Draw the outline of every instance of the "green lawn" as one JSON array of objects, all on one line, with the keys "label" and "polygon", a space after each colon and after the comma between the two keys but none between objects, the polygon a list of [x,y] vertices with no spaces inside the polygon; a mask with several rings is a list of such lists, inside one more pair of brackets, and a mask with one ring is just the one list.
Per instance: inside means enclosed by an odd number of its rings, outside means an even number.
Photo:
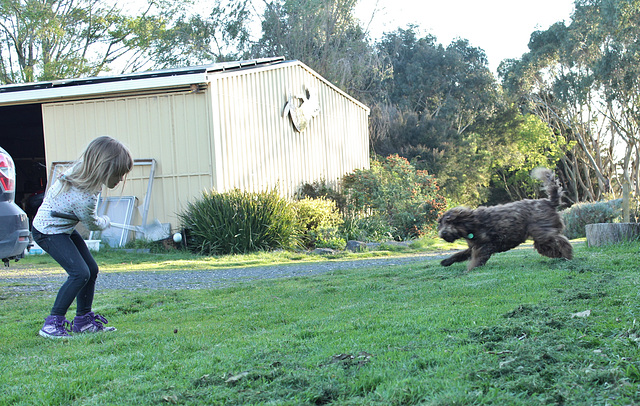
[{"label": "green lawn", "polygon": [[[343,271],[311,277],[261,281],[216,290],[150,291],[100,291],[96,297],[96,311],[106,316],[119,331],[61,341],[47,340],[36,335],[52,303],[54,292],[14,295],[0,283],[0,404],[49,405],[142,405],[175,404],[198,405],[297,405],[304,404],[367,405],[464,405],[475,404],[512,405],[562,404],[573,405],[625,405],[640,404],[640,243],[605,248],[589,248],[578,244],[574,260],[553,260],[539,256],[531,247],[494,256],[486,266],[467,273],[465,263],[443,268],[434,260],[410,265]],[[163,268],[167,258],[158,254],[138,263],[145,269]],[[140,256],[110,262],[106,253],[99,256],[102,268],[140,261]],[[25,268],[50,265],[27,262]],[[175,268],[189,269],[188,263]]]}]

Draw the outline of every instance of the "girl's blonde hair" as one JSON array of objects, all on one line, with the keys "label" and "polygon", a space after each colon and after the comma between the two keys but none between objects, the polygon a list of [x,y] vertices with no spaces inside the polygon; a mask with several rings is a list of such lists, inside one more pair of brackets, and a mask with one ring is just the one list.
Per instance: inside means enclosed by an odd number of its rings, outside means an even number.
[{"label": "girl's blonde hair", "polygon": [[68,172],[61,176],[62,186],[61,192],[66,191],[72,186],[91,192],[99,192],[102,188],[102,186],[107,184],[108,179],[113,176],[123,177],[130,172],[133,166],[133,159],[130,152],[127,147],[117,140],[108,136],[101,136],[91,141],[77,161],[76,161]]}]

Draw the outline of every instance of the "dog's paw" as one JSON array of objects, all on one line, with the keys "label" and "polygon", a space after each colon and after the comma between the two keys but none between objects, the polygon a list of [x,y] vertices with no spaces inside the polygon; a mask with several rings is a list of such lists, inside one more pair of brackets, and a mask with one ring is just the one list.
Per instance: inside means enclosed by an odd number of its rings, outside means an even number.
[{"label": "dog's paw", "polygon": [[452,265],[455,261],[451,258],[448,258],[444,259],[439,263],[443,266],[448,266]]}]

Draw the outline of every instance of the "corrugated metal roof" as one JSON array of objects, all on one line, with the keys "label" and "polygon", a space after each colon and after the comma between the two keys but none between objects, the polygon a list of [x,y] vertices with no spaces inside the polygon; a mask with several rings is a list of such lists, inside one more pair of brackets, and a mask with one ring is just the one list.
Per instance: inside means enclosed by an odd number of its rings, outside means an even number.
[{"label": "corrugated metal roof", "polygon": [[299,65],[324,82],[336,91],[368,111],[368,107],[364,105],[328,81],[312,69],[297,60],[287,61],[283,56],[277,57],[219,63],[203,65],[110,76],[104,76],[58,80],[0,86],[0,106],[35,103],[50,102],[119,96],[120,95],[162,92],[168,89],[183,89],[193,85],[207,84],[211,82],[212,76],[241,74],[251,69],[273,69],[283,67],[290,64]]},{"label": "corrugated metal roof", "polygon": [[205,65],[177,68],[166,69],[110,76],[102,76],[83,78],[67,79],[0,86],[0,94],[14,92],[33,90],[57,88],[82,85],[118,82],[125,81],[155,78],[163,78],[197,74],[210,74],[218,72],[224,72],[262,66],[284,61],[284,57],[266,58],[229,62],[224,62]]},{"label": "corrugated metal roof", "polygon": [[226,72],[238,72],[251,69],[276,65],[285,61],[284,56],[250,60],[218,63],[206,65],[169,69],[111,76],[105,76],[48,81],[0,86],[0,106],[18,104],[35,103],[73,98],[94,97],[96,96],[131,92],[148,91],[200,84],[208,82],[207,76]]}]

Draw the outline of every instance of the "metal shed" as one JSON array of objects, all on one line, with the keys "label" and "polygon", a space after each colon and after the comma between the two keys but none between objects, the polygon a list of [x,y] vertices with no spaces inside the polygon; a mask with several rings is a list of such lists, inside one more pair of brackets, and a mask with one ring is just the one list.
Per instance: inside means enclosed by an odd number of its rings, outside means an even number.
[{"label": "metal shed", "polygon": [[178,227],[178,213],[205,190],[227,191],[236,188],[248,191],[260,191],[275,188],[284,196],[292,197],[303,183],[321,180],[334,185],[345,173],[369,166],[368,108],[333,85],[299,61],[286,61],[282,58],[260,59],[106,77],[100,77],[0,86],[0,119],[4,126],[0,134],[0,143],[16,160],[18,183],[17,202],[42,188],[55,169],[76,158],[92,138],[110,134],[130,147],[137,164],[123,188],[105,192],[104,197],[113,198],[135,196],[136,202],[130,223],[140,225],[150,217]]}]

